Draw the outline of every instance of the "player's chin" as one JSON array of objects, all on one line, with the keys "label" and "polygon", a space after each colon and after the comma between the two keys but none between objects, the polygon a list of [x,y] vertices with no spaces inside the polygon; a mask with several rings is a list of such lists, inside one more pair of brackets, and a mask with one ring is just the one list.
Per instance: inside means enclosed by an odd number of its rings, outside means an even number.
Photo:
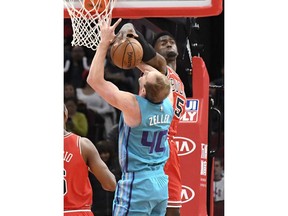
[{"label": "player's chin", "polygon": [[166,53],[167,58],[173,58],[177,57],[177,55],[179,54],[174,51],[170,51]]}]

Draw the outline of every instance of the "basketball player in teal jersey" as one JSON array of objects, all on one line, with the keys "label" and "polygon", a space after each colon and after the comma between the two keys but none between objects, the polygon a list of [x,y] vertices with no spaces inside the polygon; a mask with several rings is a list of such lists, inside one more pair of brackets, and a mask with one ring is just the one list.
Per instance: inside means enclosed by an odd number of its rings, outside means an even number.
[{"label": "basketball player in teal jersey", "polygon": [[169,81],[167,77],[152,67],[143,63],[137,67],[143,72],[143,76],[139,78],[139,96],[129,92],[121,91],[112,83],[104,79],[104,68],[107,51],[111,43],[115,38],[115,29],[121,21],[121,17],[111,26],[111,17],[106,20],[99,20],[100,24],[101,39],[91,65],[87,81],[92,88],[105,100],[110,104],[122,111],[119,124],[119,160],[122,172],[122,178],[118,181],[113,204],[113,216],[142,216],[146,215],[157,216],[165,216],[168,197],[168,178],[164,171],[164,166],[169,156],[169,148],[167,138],[167,134],[173,115],[173,109],[172,105],[173,97]]},{"label": "basketball player in teal jersey", "polygon": [[178,124],[185,111],[186,97],[184,89],[184,85],[180,78],[176,72],[176,60],[178,55],[178,51],[174,37],[168,32],[161,32],[155,36],[153,43],[152,42],[153,47],[147,42],[142,34],[134,28],[133,23],[125,23],[119,31],[118,37],[123,37],[128,36],[136,38],[141,44],[143,48],[143,61],[159,70],[169,78],[173,94],[173,98],[174,116],[168,132],[168,139],[170,151],[170,155],[165,165],[164,169],[165,173],[169,176],[168,191],[169,196],[166,214],[166,216],[180,216],[180,209],[182,205],[181,197],[182,187],[180,167],[180,161],[178,155],[178,151],[175,138],[174,138],[177,134],[177,130]]}]

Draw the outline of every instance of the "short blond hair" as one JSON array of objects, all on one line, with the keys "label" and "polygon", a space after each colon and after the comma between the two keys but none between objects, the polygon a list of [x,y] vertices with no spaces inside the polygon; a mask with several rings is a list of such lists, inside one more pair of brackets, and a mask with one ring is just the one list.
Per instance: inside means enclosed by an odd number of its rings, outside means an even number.
[{"label": "short blond hair", "polygon": [[146,99],[147,99],[153,103],[159,103],[161,102],[169,95],[171,86],[170,85],[169,79],[164,75],[159,72],[157,73],[155,73],[155,78],[154,82],[149,82],[147,81],[144,86],[144,87],[146,91]]}]

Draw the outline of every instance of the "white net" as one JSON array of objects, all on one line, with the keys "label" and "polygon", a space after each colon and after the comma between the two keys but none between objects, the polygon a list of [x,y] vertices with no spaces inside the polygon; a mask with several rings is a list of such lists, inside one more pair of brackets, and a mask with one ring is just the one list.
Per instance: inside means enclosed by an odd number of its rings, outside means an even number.
[{"label": "white net", "polygon": [[98,23],[99,16],[105,19],[111,14],[117,0],[63,0],[72,22],[73,34],[72,46],[85,46],[95,51],[97,48],[100,41],[100,31]]}]

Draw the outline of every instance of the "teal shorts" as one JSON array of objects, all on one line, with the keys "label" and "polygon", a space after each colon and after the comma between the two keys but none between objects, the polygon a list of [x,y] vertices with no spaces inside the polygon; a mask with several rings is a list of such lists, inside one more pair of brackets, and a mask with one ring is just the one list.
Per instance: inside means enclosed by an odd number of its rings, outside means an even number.
[{"label": "teal shorts", "polygon": [[122,174],[122,178],[118,181],[113,202],[113,216],[147,216],[165,216],[168,199],[168,176],[164,172],[163,167],[152,171],[130,172]]}]

